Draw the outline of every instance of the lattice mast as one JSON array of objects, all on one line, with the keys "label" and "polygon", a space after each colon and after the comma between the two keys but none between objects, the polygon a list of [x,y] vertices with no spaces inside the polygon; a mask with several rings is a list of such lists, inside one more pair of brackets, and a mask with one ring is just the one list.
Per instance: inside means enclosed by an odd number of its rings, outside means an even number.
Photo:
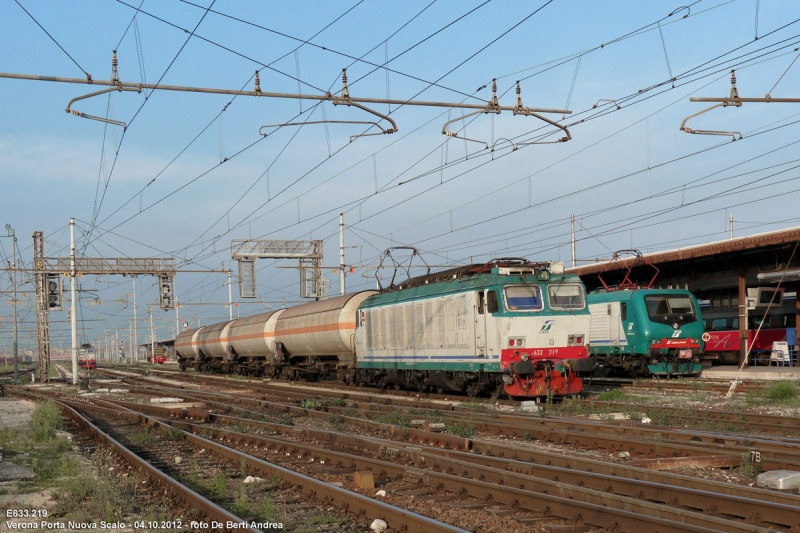
[{"label": "lattice mast", "polygon": [[40,382],[45,383],[50,381],[49,371],[50,367],[50,349],[49,326],[47,300],[47,279],[44,268],[44,243],[43,232],[37,231],[33,233],[34,247],[35,281],[36,292],[37,310],[38,348],[40,371]]}]

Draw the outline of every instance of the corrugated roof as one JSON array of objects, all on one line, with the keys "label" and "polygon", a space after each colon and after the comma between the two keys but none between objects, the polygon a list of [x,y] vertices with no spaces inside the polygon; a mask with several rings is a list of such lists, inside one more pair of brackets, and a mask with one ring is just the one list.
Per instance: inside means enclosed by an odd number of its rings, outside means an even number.
[{"label": "corrugated roof", "polygon": [[[792,228],[731,239],[660,252],[651,253],[642,255],[651,263],[656,265],[678,261],[703,258],[735,253],[782,245],[793,244],[800,241],[800,227]],[[566,269],[568,273],[576,274],[582,276],[600,273],[609,269],[611,262],[602,262]],[[632,257],[614,263],[611,271],[637,264],[637,258]]]}]

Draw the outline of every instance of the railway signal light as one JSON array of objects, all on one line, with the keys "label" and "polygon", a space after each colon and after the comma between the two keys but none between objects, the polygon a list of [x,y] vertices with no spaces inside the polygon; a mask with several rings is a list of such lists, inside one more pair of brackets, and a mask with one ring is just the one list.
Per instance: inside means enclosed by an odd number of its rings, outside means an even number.
[{"label": "railway signal light", "polygon": [[174,276],[171,274],[163,274],[159,276],[160,296],[160,308],[163,310],[169,310],[174,309]]},{"label": "railway signal light", "polygon": [[47,274],[45,280],[46,298],[45,311],[60,311],[63,309],[62,300],[62,288],[61,279],[58,274]]}]

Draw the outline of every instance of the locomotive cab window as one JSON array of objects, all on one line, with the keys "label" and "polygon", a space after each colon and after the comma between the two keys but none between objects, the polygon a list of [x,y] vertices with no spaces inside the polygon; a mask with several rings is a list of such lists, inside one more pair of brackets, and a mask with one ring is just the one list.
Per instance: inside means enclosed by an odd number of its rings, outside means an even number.
[{"label": "locomotive cab window", "polygon": [[543,307],[543,302],[540,287],[536,285],[512,285],[504,288],[507,309],[513,311],[526,311],[541,310]]},{"label": "locomotive cab window", "polygon": [[620,305],[620,317],[622,321],[627,321],[627,303],[625,302],[621,302]]},{"label": "locomotive cab window", "polygon": [[577,284],[553,284],[548,286],[548,295],[551,309],[583,309],[585,305],[583,287]]},{"label": "locomotive cab window", "polygon": [[645,302],[650,320],[655,322],[681,325],[694,322],[698,320],[691,298],[686,295],[649,295],[645,297]]}]

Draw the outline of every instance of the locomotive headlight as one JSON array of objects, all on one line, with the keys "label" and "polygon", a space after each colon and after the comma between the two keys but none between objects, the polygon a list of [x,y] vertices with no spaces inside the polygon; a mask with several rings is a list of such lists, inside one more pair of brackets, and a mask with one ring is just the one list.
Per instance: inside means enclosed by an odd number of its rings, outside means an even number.
[{"label": "locomotive headlight", "polygon": [[515,346],[516,342],[515,339],[510,339],[509,342],[509,346]]}]

